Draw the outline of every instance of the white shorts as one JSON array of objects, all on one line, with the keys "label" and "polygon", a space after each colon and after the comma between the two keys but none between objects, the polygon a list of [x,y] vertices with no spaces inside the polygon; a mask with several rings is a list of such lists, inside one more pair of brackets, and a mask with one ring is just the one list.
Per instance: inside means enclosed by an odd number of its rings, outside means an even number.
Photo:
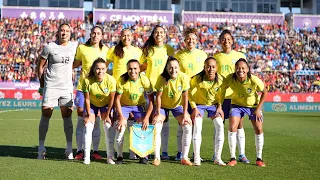
[{"label": "white shorts", "polygon": [[74,90],[61,90],[49,88],[45,88],[44,87],[43,92],[42,106],[51,107],[61,106],[65,106],[72,107],[74,102],[73,91]]}]

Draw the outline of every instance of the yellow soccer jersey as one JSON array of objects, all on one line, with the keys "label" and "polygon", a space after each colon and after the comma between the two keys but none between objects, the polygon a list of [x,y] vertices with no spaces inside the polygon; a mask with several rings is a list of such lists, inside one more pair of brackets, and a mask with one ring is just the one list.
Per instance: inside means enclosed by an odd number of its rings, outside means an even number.
[{"label": "yellow soccer jersey", "polygon": [[[214,57],[217,61],[218,69],[218,73],[221,75],[225,78],[230,74],[235,72],[235,63],[241,58],[247,59],[243,53],[232,50],[231,52],[227,54],[222,52],[215,54]],[[226,99],[230,99],[232,94],[232,91],[229,87],[226,92]]]},{"label": "yellow soccer jersey", "polygon": [[147,94],[149,94],[153,92],[153,90],[150,82],[148,78],[144,75],[140,74],[138,79],[136,81],[132,81],[130,80],[126,81],[122,78],[120,77],[117,83],[117,92],[118,94],[122,94],[120,101],[121,105],[128,106],[136,106],[145,105],[146,101],[144,95],[145,90]]},{"label": "yellow soccer jersey", "polygon": [[157,79],[159,76],[163,71],[167,61],[168,56],[172,56],[174,53],[174,49],[169,45],[166,44],[160,47],[154,47],[154,53],[148,55],[150,56],[146,57],[143,54],[140,61],[143,65],[143,63],[147,62],[146,76],[149,78],[153,88],[156,83]]},{"label": "yellow soccer jersey", "polygon": [[239,82],[239,81],[234,79],[233,74],[229,74],[221,87],[222,94],[226,91],[226,87],[230,87],[233,91],[233,92],[231,100],[231,104],[233,104],[245,107],[255,107],[258,105],[259,101],[258,91],[263,91],[264,89],[264,84],[257,76],[251,75],[251,78],[250,78],[243,82]]},{"label": "yellow soccer jersey", "polygon": [[115,50],[115,46],[111,47],[113,48],[110,48],[107,55],[107,59],[112,62],[113,62],[113,77],[117,80],[119,79],[121,75],[127,72],[127,62],[131,59],[135,59],[139,61],[141,58],[142,52],[140,48],[132,46],[128,49],[125,47],[123,48],[124,52],[124,56],[125,57],[121,58],[115,55],[114,50]]},{"label": "yellow soccer jersey", "polygon": [[97,82],[95,78],[85,78],[83,84],[83,88],[82,90],[84,93],[89,92],[90,98],[90,103],[97,107],[102,107],[108,104],[110,100],[110,96],[109,96],[111,92],[115,92],[116,90],[116,80],[111,76],[107,74],[106,73],[105,77],[102,82]]},{"label": "yellow soccer jersey", "polygon": [[189,76],[189,78],[193,77],[194,76],[202,71],[204,66],[204,62],[207,57],[207,55],[204,51],[197,49],[196,49],[191,52],[188,50],[182,50],[177,53],[174,57],[177,59],[178,59],[180,66],[180,70]]},{"label": "yellow soccer jersey", "polygon": [[185,73],[179,72],[177,78],[173,80],[174,79],[170,79],[167,83],[165,80],[162,76],[159,76],[155,86],[155,88],[157,92],[161,92],[162,90],[161,103],[161,107],[164,108],[172,109],[178,106],[182,105],[182,93],[190,88],[189,82],[190,82],[189,78]]},{"label": "yellow soccer jersey", "polygon": [[204,74],[204,79],[203,81],[201,75],[197,75],[192,78],[190,82],[189,99],[190,104],[192,108],[195,108],[197,104],[202,105],[210,106],[218,103],[219,102],[220,94],[220,86],[222,85],[224,78],[220,75],[218,75],[218,82],[210,81],[206,80],[206,76]]},{"label": "yellow soccer jersey", "polygon": [[81,82],[85,82],[82,80],[86,77],[89,72],[92,65],[94,61],[95,60],[100,57],[106,60],[107,57],[108,47],[104,46],[103,47],[101,51],[99,47],[95,48],[91,46],[83,45],[79,45],[77,49],[75,59],[81,61],[82,63],[82,70],[79,81],[77,89],[81,91],[83,89],[82,84]]}]

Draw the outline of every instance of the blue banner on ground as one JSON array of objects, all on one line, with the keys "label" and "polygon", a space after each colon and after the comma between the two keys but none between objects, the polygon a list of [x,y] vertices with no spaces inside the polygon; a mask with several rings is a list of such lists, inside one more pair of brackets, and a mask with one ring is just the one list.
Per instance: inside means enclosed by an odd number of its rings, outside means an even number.
[{"label": "blue banner on ground", "polygon": [[145,157],[154,152],[155,130],[153,125],[149,125],[147,129],[147,130],[144,131],[140,128],[143,126],[139,124],[135,124],[131,127],[130,132],[130,150],[131,150],[139,156],[141,157]]},{"label": "blue banner on ground", "polygon": [[42,100],[24,100],[8,99],[0,99],[0,108],[41,108],[42,104]]},{"label": "blue banner on ground", "polygon": [[293,102],[295,103],[286,102],[280,103],[282,102],[265,102],[263,106],[265,112],[320,112],[320,103],[303,103]]}]

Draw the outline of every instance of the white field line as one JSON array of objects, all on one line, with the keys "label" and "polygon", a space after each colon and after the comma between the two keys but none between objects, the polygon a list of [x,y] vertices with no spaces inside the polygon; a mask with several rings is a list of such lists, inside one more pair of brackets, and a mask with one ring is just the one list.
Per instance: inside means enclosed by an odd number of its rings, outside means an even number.
[{"label": "white field line", "polygon": [[0,110],[0,113],[12,112],[19,111],[30,110],[28,109],[15,109],[11,110],[2,110],[4,111]]}]

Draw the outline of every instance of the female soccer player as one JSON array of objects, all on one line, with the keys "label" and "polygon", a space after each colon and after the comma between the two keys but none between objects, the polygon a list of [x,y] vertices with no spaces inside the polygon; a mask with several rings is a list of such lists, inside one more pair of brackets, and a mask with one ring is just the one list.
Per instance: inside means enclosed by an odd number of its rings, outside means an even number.
[{"label": "female soccer player", "polygon": [[[233,50],[234,39],[230,31],[229,30],[225,30],[220,34],[219,39],[219,43],[221,44],[222,48],[222,52],[220,52],[214,55],[214,57],[217,61],[218,67],[218,73],[224,77],[224,78],[231,74],[235,72],[235,65],[234,65],[237,60],[241,58],[245,59],[246,58],[244,54],[240,52]],[[243,122],[241,119],[237,132],[237,139],[239,151],[239,155],[238,160],[241,162],[246,163],[250,163],[250,161],[246,158],[245,153],[245,133],[243,127]],[[231,99],[232,91],[230,87],[226,92],[226,96],[222,106],[224,113],[224,119],[229,119],[229,115],[231,104]],[[213,157],[213,160],[215,160],[215,157]]]},{"label": "female soccer player", "polygon": [[[93,61],[100,57],[105,60],[107,56],[108,48],[102,44],[103,31],[101,27],[96,26],[91,29],[90,39],[84,44],[78,46],[76,55],[75,60],[73,66],[75,68],[82,66],[82,70],[77,89],[75,104],[77,107],[78,120],[76,130],[77,153],[75,158],[78,160],[82,160],[84,155],[82,150],[83,142],[83,135],[84,125],[83,121],[84,99],[84,95],[82,91],[83,87],[82,83],[84,78],[88,75],[89,70],[93,63]],[[95,125],[93,132],[93,153],[92,155],[93,159],[100,160],[102,158],[98,151],[100,140],[101,131],[100,130],[100,116],[97,115]]]},{"label": "female soccer player", "polygon": [[[140,60],[142,53],[141,49],[137,47],[132,46],[132,42],[133,38],[132,33],[129,29],[124,29],[121,31],[121,35],[119,43],[115,46],[109,49],[107,57],[109,62],[113,62],[113,76],[117,81],[120,77],[120,76],[127,72],[127,62],[131,59],[135,59]],[[130,126],[131,128],[134,122],[132,116],[131,118],[132,114],[128,120],[128,125],[127,127],[130,134]],[[136,159],[136,155],[130,150],[129,153],[130,151],[129,159]]]},{"label": "female soccer player", "polygon": [[[230,166],[234,166],[238,163],[235,158],[236,144],[236,140],[237,128],[242,118],[246,115],[248,115],[254,128],[255,134],[256,153],[257,157],[256,164],[257,166],[266,167],[262,159],[262,151],[264,142],[263,127],[262,129],[263,123],[262,107],[266,97],[268,91],[261,80],[257,76],[251,75],[249,66],[246,60],[241,58],[235,63],[235,73],[228,75],[221,88],[221,99],[223,99],[227,88],[230,87],[233,91],[231,102],[231,106],[229,128],[228,137],[231,159],[228,165]],[[262,91],[260,100],[257,92]]]},{"label": "female soccer player", "polygon": [[[96,59],[91,66],[87,79],[84,79],[82,92],[84,93],[85,100],[84,123],[85,127],[85,131],[84,140],[85,138],[84,147],[84,164],[90,164],[90,153],[93,130],[96,121],[95,120],[99,112],[100,112],[102,119],[105,125],[106,126],[110,127],[112,123],[110,117],[111,112],[113,105],[116,88],[116,80],[111,76],[107,74],[107,68],[105,60],[101,58]],[[108,155],[107,160],[108,164],[115,164],[111,156],[110,160]],[[110,149],[113,149],[113,146],[109,148],[107,144],[107,152],[110,152]],[[106,134],[107,143],[109,138],[107,132]]]},{"label": "female soccer player", "polygon": [[[141,70],[142,71],[146,70],[146,75],[150,80],[153,87],[154,87],[158,78],[163,71],[166,64],[166,63],[168,56],[172,56],[174,53],[174,49],[170,46],[164,43],[166,37],[165,30],[162,26],[156,26],[153,30],[150,36],[147,40],[142,48],[143,54],[143,55],[140,62],[142,63]],[[165,122],[163,124],[162,135],[161,133],[162,139],[162,158],[167,160],[169,159],[168,150],[169,128],[169,121],[168,123],[169,118],[166,118]]]},{"label": "female soccer player", "polygon": [[77,42],[70,42],[71,27],[67,24],[61,24],[58,28],[57,37],[57,41],[51,42],[47,45],[44,48],[40,55],[40,59],[37,65],[37,75],[40,80],[44,72],[44,67],[47,62],[47,68],[44,77],[44,82],[42,106],[42,113],[39,126],[39,136],[38,159],[45,159],[46,150],[44,146],[46,134],[47,134],[49,123],[53,110],[55,106],[60,106],[62,116],[64,123],[64,128],[67,144],[67,148],[65,154],[67,159],[73,159],[72,146],[72,140],[73,128],[72,119],[73,93],[72,70],[72,65],[75,55],[77,46]]},{"label": "female soccer player", "polygon": [[219,104],[219,99],[220,87],[223,82],[223,77],[217,74],[217,63],[215,59],[210,57],[205,60],[204,70],[197,75],[192,78],[190,84],[189,96],[189,100],[192,110],[191,118],[194,123],[193,136],[194,158],[194,164],[198,166],[201,164],[200,155],[200,150],[202,138],[201,133],[202,129],[202,125],[205,109],[208,113],[208,117],[212,119],[215,126],[216,137],[214,142],[215,148],[214,152],[216,158],[214,162],[216,164],[224,166],[226,165],[221,159],[221,154],[223,146],[224,140],[224,134],[223,113],[221,104]]},{"label": "female soccer player", "polygon": [[[181,71],[189,76],[189,78],[190,78],[201,72],[203,70],[203,66],[204,62],[207,57],[207,54],[203,51],[196,48],[197,42],[198,44],[197,30],[194,28],[190,28],[185,31],[184,35],[185,39],[184,41],[186,45],[186,49],[180,51],[176,53],[174,57],[179,61]],[[182,130],[181,126],[178,126],[177,134],[177,138],[178,152],[176,156],[175,160],[181,160],[181,144]],[[189,109],[189,113],[191,113],[191,109]]]},{"label": "female soccer player", "polygon": [[163,123],[171,110],[174,116],[182,126],[183,131],[182,140],[183,143],[182,148],[182,152],[183,156],[180,164],[187,165],[193,165],[188,158],[188,155],[191,142],[192,130],[192,123],[189,115],[187,111],[188,107],[188,99],[189,79],[187,75],[181,72],[180,73],[178,60],[172,57],[169,57],[166,64],[165,68],[161,76],[159,76],[155,86],[157,92],[156,99],[156,109],[155,116],[153,122],[155,126],[156,135],[155,136],[155,153],[154,151],[155,158],[153,164],[156,166],[160,165],[160,158],[161,136],[160,134],[162,129]]},{"label": "female soccer player", "polygon": [[[127,64],[127,73],[123,74],[120,78],[117,83],[117,93],[115,102],[117,111],[119,116],[119,119],[117,123],[117,132],[116,136],[117,150],[117,163],[122,165],[123,159],[123,136],[125,129],[127,125],[127,121],[130,113],[134,114],[134,119],[138,122],[142,122],[143,129],[146,129],[149,123],[149,118],[152,112],[153,108],[153,89],[151,84],[148,78],[144,75],[140,74],[140,63],[134,59],[130,59]],[[140,157],[140,163],[147,164],[148,162],[146,157]],[[146,106],[146,101],[144,95],[147,92],[149,101],[147,109]]]}]

